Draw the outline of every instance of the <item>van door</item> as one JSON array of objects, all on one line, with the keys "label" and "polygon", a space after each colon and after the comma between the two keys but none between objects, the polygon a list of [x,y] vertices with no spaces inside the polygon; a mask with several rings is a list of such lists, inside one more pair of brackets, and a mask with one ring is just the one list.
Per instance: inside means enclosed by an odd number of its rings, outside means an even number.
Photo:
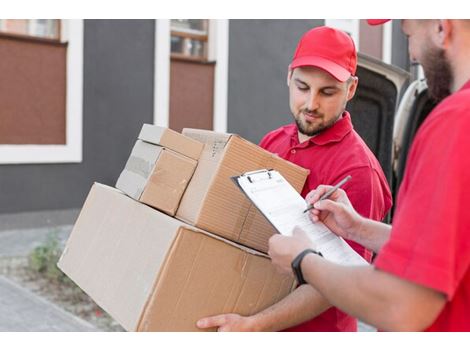
[{"label": "van door", "polygon": [[398,105],[400,94],[404,85],[409,78],[409,73],[401,69],[362,54],[358,54],[358,62],[357,75],[359,79],[358,89],[355,96],[348,104],[347,109],[351,114],[352,119],[355,130],[360,134],[379,161],[390,185],[392,185],[393,179],[392,159],[393,149],[393,135],[395,116]]}]

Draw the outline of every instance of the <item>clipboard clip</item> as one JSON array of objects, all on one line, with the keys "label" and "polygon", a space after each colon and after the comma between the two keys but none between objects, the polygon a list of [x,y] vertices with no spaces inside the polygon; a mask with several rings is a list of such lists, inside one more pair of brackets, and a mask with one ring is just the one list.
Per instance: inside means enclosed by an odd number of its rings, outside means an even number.
[{"label": "clipboard clip", "polygon": [[266,179],[265,177],[257,177],[267,175],[267,179],[270,179],[272,178],[271,171],[273,171],[273,169],[260,169],[262,170],[257,170],[249,172],[244,173],[240,176],[246,177],[250,183],[252,183],[261,179]]}]

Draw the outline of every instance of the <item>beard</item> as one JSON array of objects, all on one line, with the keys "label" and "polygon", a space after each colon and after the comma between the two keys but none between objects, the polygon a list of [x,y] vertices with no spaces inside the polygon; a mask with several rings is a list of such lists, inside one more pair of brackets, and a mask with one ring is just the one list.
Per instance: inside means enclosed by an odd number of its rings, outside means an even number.
[{"label": "beard", "polygon": [[304,112],[310,112],[305,110],[300,112],[296,117],[294,114],[294,119],[296,123],[299,132],[304,135],[311,137],[329,128],[333,125],[339,120],[342,115],[342,112],[335,117],[324,120],[324,115],[321,115],[322,121],[316,123],[312,123],[302,119],[301,116]]},{"label": "beard", "polygon": [[428,87],[428,94],[437,102],[439,102],[451,94],[451,86],[453,82],[453,76],[450,64],[445,56],[444,50],[434,47],[433,48],[429,48],[421,63],[425,74]]}]

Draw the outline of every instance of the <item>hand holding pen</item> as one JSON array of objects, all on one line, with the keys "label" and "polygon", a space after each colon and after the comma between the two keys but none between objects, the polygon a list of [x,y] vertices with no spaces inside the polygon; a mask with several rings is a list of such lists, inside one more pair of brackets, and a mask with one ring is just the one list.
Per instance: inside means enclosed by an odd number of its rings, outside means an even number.
[{"label": "hand holding pen", "polygon": [[[352,176],[350,175],[348,175],[322,196],[319,200],[320,201],[324,200],[328,198],[337,190],[352,178]],[[314,206],[315,205],[311,204],[304,210],[304,213],[314,208]]]}]

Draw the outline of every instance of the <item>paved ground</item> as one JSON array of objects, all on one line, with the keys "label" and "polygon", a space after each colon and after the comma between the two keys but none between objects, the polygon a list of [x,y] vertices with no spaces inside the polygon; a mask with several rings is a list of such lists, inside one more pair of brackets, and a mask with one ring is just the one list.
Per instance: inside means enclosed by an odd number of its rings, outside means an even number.
[{"label": "paved ground", "polygon": [[74,316],[51,303],[25,289],[4,277],[0,276],[0,331],[9,331],[30,332],[35,331],[42,332],[46,331],[51,332],[59,331],[68,332],[99,331],[94,326]]},{"label": "paved ground", "polygon": [[62,226],[16,230],[0,231],[0,257],[5,257],[26,256],[37,246],[45,242],[48,236],[57,236],[57,239],[64,245],[72,229],[72,225],[64,225]]},{"label": "paved ground", "polygon": [[[52,332],[59,331],[68,332],[99,331],[96,327],[81,319],[72,315],[56,305],[20,286],[16,283],[0,275],[0,331],[18,331],[22,332],[39,331],[47,331]],[[56,235],[60,242],[65,243],[71,231],[72,223],[76,217],[77,211],[72,212],[36,213],[13,215],[0,215],[0,257],[17,257],[26,256],[37,246],[42,243],[51,235]]]}]

